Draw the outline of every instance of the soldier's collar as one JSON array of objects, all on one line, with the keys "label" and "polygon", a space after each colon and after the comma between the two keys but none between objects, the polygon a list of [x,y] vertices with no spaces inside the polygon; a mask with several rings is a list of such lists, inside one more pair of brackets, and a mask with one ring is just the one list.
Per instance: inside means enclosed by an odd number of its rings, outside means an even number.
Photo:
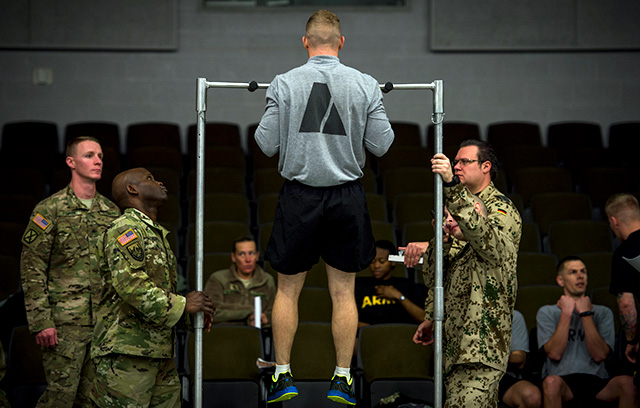
[{"label": "soldier's collar", "polygon": [[492,180],[484,189],[477,194],[478,197],[483,200],[489,195],[491,194],[491,192],[496,188]]},{"label": "soldier's collar", "polygon": [[126,208],[124,212],[126,213],[130,213],[137,217],[150,226],[160,231],[165,235],[168,234],[168,230],[167,230],[161,225],[157,222],[155,222],[149,217],[141,211],[135,208]]},{"label": "soldier's collar", "polygon": [[[66,191],[68,196],[73,204],[76,210],[77,209],[92,210],[86,207],[79,198],[69,183]],[[106,206],[104,202],[101,198],[102,198],[101,194],[96,190],[95,194],[92,200],[92,207],[97,204],[100,210],[108,210],[108,206]]]}]

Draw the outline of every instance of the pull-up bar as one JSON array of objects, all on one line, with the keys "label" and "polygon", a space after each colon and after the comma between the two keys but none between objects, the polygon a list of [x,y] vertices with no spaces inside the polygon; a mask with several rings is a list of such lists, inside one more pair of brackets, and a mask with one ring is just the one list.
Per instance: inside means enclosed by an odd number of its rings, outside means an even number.
[{"label": "pull-up bar", "polygon": [[[197,161],[196,165],[197,177],[196,216],[196,290],[203,291],[203,284],[204,248],[203,244],[204,218],[204,159],[206,111],[207,107],[207,88],[216,88],[246,89],[251,92],[269,87],[270,83],[260,83],[253,81],[248,83],[236,82],[210,82],[203,78],[197,78],[196,108],[197,112]],[[444,236],[441,228],[435,228],[435,250],[436,254],[435,265],[434,310],[434,335],[435,339],[434,364],[435,408],[442,408],[442,326],[444,318],[442,241]],[[433,94],[432,103],[433,103],[432,122],[435,126],[434,133],[434,147],[436,153],[441,153],[443,149],[442,136],[442,123],[444,118],[443,101],[443,80],[436,80],[430,83],[396,84],[389,82],[379,85],[383,93],[387,93],[396,90],[431,90]],[[194,408],[202,408],[202,330],[204,326],[203,313],[198,313],[196,317],[195,332],[195,371]],[[435,186],[435,205],[436,219],[443,219],[443,212],[442,180],[440,176],[434,174]]]}]

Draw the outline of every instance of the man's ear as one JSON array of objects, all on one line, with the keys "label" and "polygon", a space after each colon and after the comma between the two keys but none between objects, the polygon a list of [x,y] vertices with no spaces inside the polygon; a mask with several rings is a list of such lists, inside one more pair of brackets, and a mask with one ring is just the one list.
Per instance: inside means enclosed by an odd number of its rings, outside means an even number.
[{"label": "man's ear", "polygon": [[138,192],[136,186],[132,184],[128,184],[127,187],[127,191],[129,194],[137,196],[138,194]]},{"label": "man's ear", "polygon": [[65,162],[66,160],[66,163],[70,169],[75,169],[75,164],[74,160],[72,156],[67,156]]},{"label": "man's ear", "polygon": [[489,173],[492,167],[492,163],[489,161],[485,161],[482,165],[482,171],[485,173]]},{"label": "man's ear", "polygon": [[559,286],[563,288],[564,288],[564,280],[563,278],[559,273],[556,277],[556,281]]}]

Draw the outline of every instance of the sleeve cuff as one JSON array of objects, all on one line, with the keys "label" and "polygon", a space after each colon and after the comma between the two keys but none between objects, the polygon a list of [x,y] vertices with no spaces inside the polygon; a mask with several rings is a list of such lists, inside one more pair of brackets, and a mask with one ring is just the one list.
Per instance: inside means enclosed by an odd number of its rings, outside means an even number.
[{"label": "sleeve cuff", "polygon": [[186,307],[186,297],[180,295],[172,294],[170,296],[170,302],[171,308],[169,309],[166,324],[167,326],[172,328],[179,322],[183,315]]}]

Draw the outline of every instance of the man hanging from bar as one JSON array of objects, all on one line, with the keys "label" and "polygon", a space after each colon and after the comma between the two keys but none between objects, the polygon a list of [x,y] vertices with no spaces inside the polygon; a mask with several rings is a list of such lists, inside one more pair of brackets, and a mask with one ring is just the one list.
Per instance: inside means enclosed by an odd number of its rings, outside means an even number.
[{"label": "man hanging from bar", "polygon": [[344,43],[338,17],[329,11],[321,10],[310,16],[302,42],[309,55],[307,63],[286,73],[276,76],[267,91],[267,107],[255,134],[256,142],[265,154],[272,156],[279,152],[279,172],[286,180],[280,193],[272,232],[265,257],[278,272],[278,287],[272,316],[276,366],[267,402],[287,400],[299,394],[291,376],[290,353],[298,322],[298,300],[307,272],[322,257],[326,264],[330,294],[333,302],[332,330],[334,337],[337,364],[327,397],[332,400],[351,405],[356,404],[350,367],[358,320],[354,294],[355,273],[368,267],[375,256],[374,240],[363,187],[359,182],[366,159],[365,148],[377,156],[384,155],[395,138],[384,109],[379,83],[372,77],[340,63],[338,53]]}]

